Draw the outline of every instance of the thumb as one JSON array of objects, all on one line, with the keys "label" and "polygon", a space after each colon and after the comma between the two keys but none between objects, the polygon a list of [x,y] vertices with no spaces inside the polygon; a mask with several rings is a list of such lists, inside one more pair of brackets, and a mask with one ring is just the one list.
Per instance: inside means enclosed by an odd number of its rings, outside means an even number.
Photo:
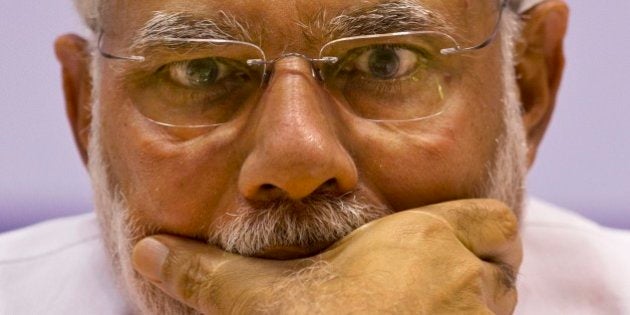
[{"label": "thumb", "polygon": [[203,313],[222,313],[240,311],[255,311],[255,308],[264,308],[271,303],[270,290],[271,285],[276,282],[288,272],[292,267],[290,262],[276,261],[246,257],[229,253],[215,247],[194,240],[164,235],[158,235],[146,238],[137,243],[133,250],[132,260],[135,270],[148,280],[167,294],[187,305]]}]

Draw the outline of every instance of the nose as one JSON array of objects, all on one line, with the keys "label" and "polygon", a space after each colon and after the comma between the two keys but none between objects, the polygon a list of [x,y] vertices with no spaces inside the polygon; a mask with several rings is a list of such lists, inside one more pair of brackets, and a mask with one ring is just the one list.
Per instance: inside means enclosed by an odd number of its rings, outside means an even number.
[{"label": "nose", "polygon": [[280,198],[301,199],[321,190],[341,194],[356,188],[358,177],[356,167],[352,158],[342,144],[336,127],[338,123],[332,110],[331,99],[313,76],[311,63],[299,57],[288,57],[278,61],[271,77],[260,99],[252,124],[253,141],[252,148],[245,160],[239,174],[239,190],[246,199],[260,201]]}]

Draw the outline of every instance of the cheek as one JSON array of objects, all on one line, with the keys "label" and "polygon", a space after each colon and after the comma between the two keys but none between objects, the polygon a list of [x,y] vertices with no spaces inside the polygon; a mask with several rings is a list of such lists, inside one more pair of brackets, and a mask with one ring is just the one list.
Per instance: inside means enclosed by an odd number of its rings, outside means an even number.
[{"label": "cheek", "polygon": [[134,109],[116,97],[115,89],[105,86],[102,101],[102,139],[105,158],[109,165],[109,174],[114,185],[124,196],[133,216],[147,225],[158,226],[165,232],[188,235],[200,235],[221,214],[214,211],[222,201],[223,196],[229,195],[228,187],[236,187],[237,164],[228,161],[234,161],[229,143],[235,137],[233,128],[224,128],[219,132],[214,132],[211,140],[206,136],[201,136],[184,141],[169,134],[161,127],[145,119]]},{"label": "cheek", "polygon": [[380,125],[367,127],[357,132],[363,138],[361,147],[357,149],[359,168],[363,170],[364,179],[396,210],[402,210],[453,199],[469,198],[475,196],[485,182],[490,161],[494,159],[497,144],[495,140],[500,132],[500,115],[495,111],[487,111],[482,106],[476,111],[472,104],[466,104],[465,110],[454,110],[411,127]]}]

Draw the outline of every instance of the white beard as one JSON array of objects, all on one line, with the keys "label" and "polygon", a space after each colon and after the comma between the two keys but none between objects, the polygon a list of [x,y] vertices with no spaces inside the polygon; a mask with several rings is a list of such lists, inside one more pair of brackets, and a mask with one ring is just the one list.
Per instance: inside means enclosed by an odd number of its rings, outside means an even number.
[{"label": "white beard", "polygon": [[[208,236],[208,242],[230,251],[246,255],[258,253],[262,248],[280,245],[308,245],[318,241],[333,241],[341,238],[363,224],[391,213],[388,209],[366,203],[356,194],[349,194],[341,197],[331,198],[320,196],[304,201],[305,212],[312,215],[298,217],[291,214],[290,204],[282,204],[266,209],[252,209],[245,205],[234,211],[235,216],[228,224],[216,226]],[[110,189],[107,164],[102,153],[98,102],[94,100],[92,134],[89,150],[89,167],[95,198],[95,205],[107,247],[110,253],[119,284],[139,314],[198,314],[197,312],[166,295],[135,272],[131,263],[131,252],[133,245],[146,236],[154,233],[155,229],[134,222],[121,192]],[[519,91],[516,84],[513,57],[513,35],[518,33],[518,23],[515,15],[508,12],[502,23],[503,36],[502,41],[504,58],[503,69],[505,96],[503,117],[505,128],[504,133],[497,138],[498,148],[492,161],[488,163],[486,185],[477,192],[478,196],[501,200],[513,209],[518,216],[521,212],[524,192],[526,146],[525,135],[521,119]],[[99,87],[99,71],[94,71],[94,87]],[[99,91],[95,88],[93,98],[98,100]],[[92,70],[97,70],[97,60]]]}]

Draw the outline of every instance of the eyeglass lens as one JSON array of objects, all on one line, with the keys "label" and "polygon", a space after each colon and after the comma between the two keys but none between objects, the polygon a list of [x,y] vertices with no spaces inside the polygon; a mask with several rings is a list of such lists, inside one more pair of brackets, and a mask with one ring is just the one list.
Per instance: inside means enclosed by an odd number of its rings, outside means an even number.
[{"label": "eyeglass lens", "polygon": [[[335,57],[338,62],[317,64],[323,86],[333,95],[346,110],[362,118],[379,121],[398,121],[415,120],[434,116],[444,111],[449,102],[451,91],[456,90],[466,64],[466,55],[442,55],[442,50],[460,45],[454,37],[441,31],[424,31],[365,36],[337,40],[325,45],[317,58]],[[182,40],[175,40],[167,47],[144,52],[145,69],[151,69],[140,73],[127,87],[132,102],[141,113],[149,119],[162,124],[178,126],[207,126],[220,124],[230,121],[252,103],[260,90],[267,66],[249,66],[246,61],[257,59],[266,60],[262,50],[250,44],[237,42],[225,42],[219,43]]]}]

